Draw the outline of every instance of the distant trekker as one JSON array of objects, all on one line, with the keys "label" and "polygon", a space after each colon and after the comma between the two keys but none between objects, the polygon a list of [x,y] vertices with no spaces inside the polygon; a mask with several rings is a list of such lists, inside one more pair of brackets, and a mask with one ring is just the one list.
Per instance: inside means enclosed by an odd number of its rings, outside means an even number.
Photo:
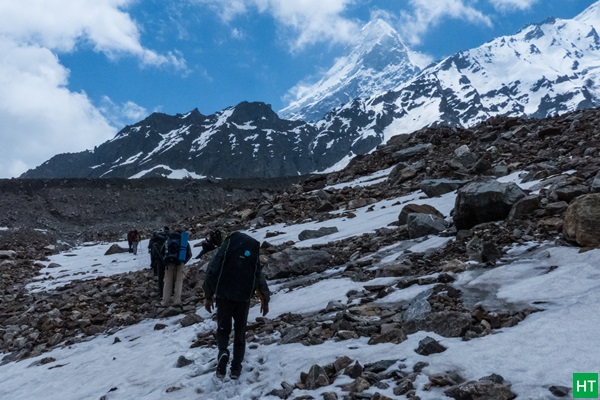
[{"label": "distant trekker", "polygon": [[269,309],[270,292],[262,270],[259,258],[260,243],[244,233],[236,232],[227,237],[211,261],[207,269],[206,277],[203,287],[205,294],[205,309],[211,313],[216,299],[217,332],[216,336],[218,351],[216,375],[219,379],[225,376],[230,356],[228,348],[230,334],[232,330],[232,319],[234,329],[233,352],[230,374],[232,379],[238,379],[241,373],[245,350],[245,334],[251,299],[257,291],[261,302],[261,312],[263,316],[267,314]]},{"label": "distant trekker", "polygon": [[202,249],[199,254],[194,258],[198,259],[201,258],[203,255],[219,247],[222,243],[225,236],[226,235],[217,229],[212,229],[214,230],[209,231],[201,245]]},{"label": "distant trekker", "polygon": [[129,252],[135,254],[133,255],[137,255],[137,251],[139,243],[141,240],[141,236],[138,231],[139,230],[132,230],[128,232],[127,237],[129,249]]},{"label": "distant trekker", "polygon": [[151,268],[158,281],[158,288],[159,296],[162,300],[163,295],[165,268],[164,261],[163,261],[165,250],[166,241],[170,232],[169,227],[165,226],[162,230],[155,232],[149,240],[148,251],[150,254],[151,264]]},{"label": "distant trekker", "polygon": [[173,293],[173,305],[177,306],[181,306],[181,300],[184,272],[184,264],[188,262],[192,256],[192,252],[191,247],[188,241],[188,233],[184,231],[179,231],[169,234],[165,246],[165,251],[163,261],[165,268],[164,285],[163,290],[162,305],[167,306],[171,299]]}]

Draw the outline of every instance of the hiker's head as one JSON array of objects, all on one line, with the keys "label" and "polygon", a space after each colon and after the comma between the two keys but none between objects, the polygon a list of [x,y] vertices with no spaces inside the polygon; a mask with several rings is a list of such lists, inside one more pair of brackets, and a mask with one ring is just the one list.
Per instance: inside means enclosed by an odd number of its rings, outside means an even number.
[{"label": "hiker's head", "polygon": [[222,240],[223,240],[221,231],[217,229],[213,229],[215,230],[211,230],[207,235],[206,238],[208,242],[217,246],[219,246],[222,244]]}]

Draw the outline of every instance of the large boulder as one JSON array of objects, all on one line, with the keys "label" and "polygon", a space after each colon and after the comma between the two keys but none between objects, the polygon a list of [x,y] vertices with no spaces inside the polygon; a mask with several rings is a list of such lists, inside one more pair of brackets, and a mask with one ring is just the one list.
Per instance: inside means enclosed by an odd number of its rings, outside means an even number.
[{"label": "large boulder", "polygon": [[127,253],[130,251],[126,248],[124,248],[118,245],[119,244],[114,244],[110,246],[110,247],[105,253],[104,255],[110,255],[123,253]]},{"label": "large boulder", "polygon": [[427,204],[415,204],[411,203],[404,206],[401,211],[398,217],[399,223],[401,225],[407,224],[408,220],[408,215],[413,213],[428,214],[434,215],[440,218],[444,218],[444,215],[434,207]]},{"label": "large boulder", "polygon": [[419,155],[426,155],[433,146],[428,143],[426,144],[419,144],[412,147],[406,148],[398,151],[393,154],[393,156],[396,162],[400,162],[407,161],[412,158]]},{"label": "large boulder", "polygon": [[433,197],[440,196],[447,193],[452,192],[458,189],[467,183],[467,181],[459,180],[454,180],[443,178],[439,179],[425,179],[419,183],[419,188],[429,197]]},{"label": "large boulder", "polygon": [[563,235],[568,240],[576,243],[582,247],[600,247],[600,193],[594,193],[581,196],[577,198],[569,205],[565,214],[563,226]]},{"label": "large boulder", "polygon": [[512,392],[510,383],[504,380],[502,376],[493,373],[492,375],[482,378],[477,381],[471,381],[452,387],[444,392],[445,395],[454,399],[459,400],[510,400],[518,397]]},{"label": "large boulder", "polygon": [[319,238],[325,236],[335,233],[339,231],[337,227],[322,227],[317,230],[304,230],[300,233],[298,237],[300,241],[311,239]]},{"label": "large boulder", "polygon": [[408,215],[407,222],[407,226],[409,237],[412,239],[422,237],[431,234],[435,235],[443,231],[447,228],[447,224],[445,220],[436,215],[419,213],[412,213]]},{"label": "large boulder", "polygon": [[513,205],[520,199],[526,196],[526,193],[514,183],[502,183],[492,179],[488,179],[481,181],[475,181],[470,183],[459,189],[453,213],[453,219],[457,229],[469,229],[478,224],[493,221],[504,220],[509,214]]},{"label": "large boulder", "polygon": [[307,249],[305,250],[289,248],[280,252],[272,254],[269,258],[268,262],[263,269],[265,276],[270,279],[287,278],[285,277],[307,275],[315,272],[319,273],[324,271],[328,268],[332,257],[329,253],[325,251]]}]

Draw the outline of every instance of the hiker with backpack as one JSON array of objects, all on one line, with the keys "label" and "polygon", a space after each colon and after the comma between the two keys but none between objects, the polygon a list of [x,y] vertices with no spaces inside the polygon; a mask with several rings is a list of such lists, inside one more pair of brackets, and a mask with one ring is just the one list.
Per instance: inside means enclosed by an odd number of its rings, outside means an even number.
[{"label": "hiker with backpack", "polygon": [[181,306],[181,299],[184,271],[183,272],[184,264],[191,260],[192,254],[191,246],[188,241],[188,233],[184,231],[179,231],[169,234],[165,244],[165,251],[163,261],[165,267],[164,282],[162,301],[162,306],[167,306],[171,299],[173,293],[173,306]]},{"label": "hiker with backpack", "polygon": [[148,248],[151,260],[151,268],[158,281],[158,286],[159,298],[162,299],[163,295],[165,268],[163,259],[165,251],[165,247],[169,232],[169,227],[164,227],[163,230],[154,233],[149,241]]},{"label": "hiker with backpack", "polygon": [[224,234],[220,230],[216,229],[209,231],[201,245],[202,249],[199,254],[194,258],[200,259],[203,255],[217,248],[222,245]]},{"label": "hiker with backpack", "polygon": [[246,345],[245,340],[246,328],[251,299],[257,291],[261,302],[260,310],[263,316],[267,314],[269,309],[270,292],[260,264],[259,253],[260,245],[258,241],[241,232],[235,232],[227,237],[207,267],[206,277],[203,286],[205,294],[205,308],[210,314],[216,302],[217,331],[216,336],[218,350],[216,376],[221,379],[225,376],[230,356],[229,347],[229,337],[232,330],[232,319],[234,332],[233,347],[233,357],[231,362],[230,375],[232,379],[238,379],[241,373],[241,365],[244,358]]}]

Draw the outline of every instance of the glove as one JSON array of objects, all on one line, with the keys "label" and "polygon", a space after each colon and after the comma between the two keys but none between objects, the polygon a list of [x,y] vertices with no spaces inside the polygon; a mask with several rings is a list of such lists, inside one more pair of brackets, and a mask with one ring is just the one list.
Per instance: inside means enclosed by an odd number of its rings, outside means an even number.
[{"label": "glove", "polygon": [[260,301],[260,311],[263,316],[265,316],[269,311],[269,307],[268,302],[262,294],[263,293],[258,292],[259,297]]},{"label": "glove", "polygon": [[212,308],[213,310],[214,305],[212,297],[207,297],[205,300],[204,305],[206,310],[210,313],[212,313]]},{"label": "glove", "polygon": [[269,311],[269,307],[268,302],[264,301],[261,300],[261,304],[260,311],[264,317]]}]

